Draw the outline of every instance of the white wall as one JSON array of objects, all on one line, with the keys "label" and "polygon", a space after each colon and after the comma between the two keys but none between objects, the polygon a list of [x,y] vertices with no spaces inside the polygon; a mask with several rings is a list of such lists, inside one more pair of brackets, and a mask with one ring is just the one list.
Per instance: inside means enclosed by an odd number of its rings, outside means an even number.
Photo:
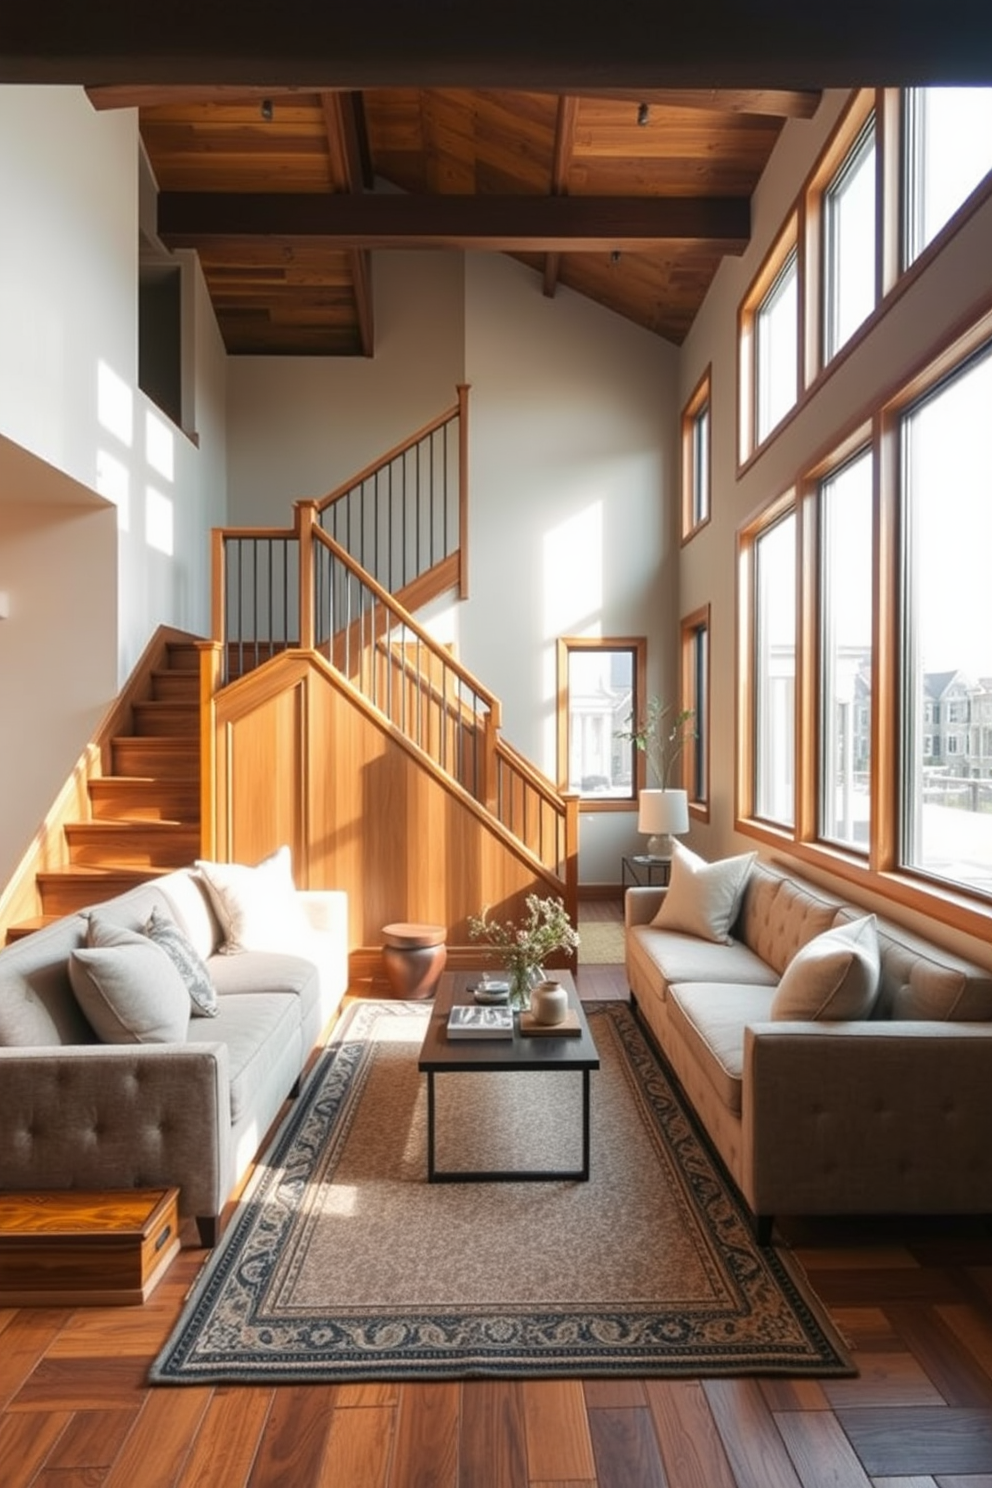
[{"label": "white wall", "polygon": [[[0,587],[11,593],[11,620],[0,624],[0,686],[17,707],[3,710],[0,804],[0,882],[17,863],[83,747],[159,623],[208,634],[208,528],[223,521],[225,506],[225,356],[202,280],[194,269],[190,289],[195,382],[191,402],[196,441],[175,429],[137,389],[138,137],[134,111],[97,113],[79,88],[0,87],[0,192],[4,224],[0,249]],[[55,695],[39,701],[50,677],[56,678]]]},{"label": "white wall", "polygon": [[373,254],[372,269],[376,351],[373,358],[232,357],[228,365],[228,470],[231,525],[290,525],[294,500],[323,496],[456,402],[456,386],[464,380],[464,299],[462,255],[454,253],[398,252]]},{"label": "white wall", "polygon": [[[676,393],[678,354],[673,346],[564,288],[545,298],[539,275],[508,258],[478,254],[466,259],[466,375],[472,387],[470,598],[457,617],[461,656],[504,702],[504,735],[554,779],[556,774],[556,638],[562,635],[648,638],[649,694],[672,698],[677,684]],[[643,849],[634,811],[581,814],[580,881],[587,884],[620,882],[620,853]]]}]

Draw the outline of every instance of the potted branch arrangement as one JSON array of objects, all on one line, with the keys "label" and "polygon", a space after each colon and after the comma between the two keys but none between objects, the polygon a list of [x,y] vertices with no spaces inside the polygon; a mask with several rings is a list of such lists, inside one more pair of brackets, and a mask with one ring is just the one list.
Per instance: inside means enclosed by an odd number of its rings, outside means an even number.
[{"label": "potted branch arrangement", "polygon": [[640,721],[632,713],[628,716],[626,729],[616,731],[617,738],[630,742],[645,755],[649,778],[654,777],[659,785],[640,790],[638,802],[638,830],[649,835],[647,849],[648,857],[671,858],[674,835],[688,831],[689,825],[687,790],[669,785],[673,770],[689,740],[695,737],[694,709],[682,709],[673,713],[673,704],[662,705],[658,698],[652,697]]}]

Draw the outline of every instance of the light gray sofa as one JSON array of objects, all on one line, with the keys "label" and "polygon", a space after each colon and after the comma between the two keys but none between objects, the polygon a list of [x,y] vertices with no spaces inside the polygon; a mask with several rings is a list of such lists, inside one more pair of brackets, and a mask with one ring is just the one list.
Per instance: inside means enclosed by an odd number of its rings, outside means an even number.
[{"label": "light gray sofa", "polygon": [[751,866],[729,945],[651,926],[666,889],[629,888],[625,897],[626,970],[632,997],[754,1216],[758,1237],[767,1243],[774,1215],[901,1214],[992,1214],[992,974],[886,921],[877,920],[881,970],[877,998],[867,1017],[838,1022],[770,1020],[771,1004],[783,973],[799,949],[830,928],[856,920],[866,912],[771,864],[756,862]]},{"label": "light gray sofa", "polygon": [[223,935],[213,903],[196,869],[181,870],[140,885],[92,909],[102,922],[131,931],[144,930],[153,909],[178,926],[205,964],[217,996],[215,1016],[190,1016],[178,1039],[167,1042],[101,1042],[80,1007],[69,973],[69,954],[87,944],[88,912],[70,915],[0,950],[0,1190],[178,1186],[180,1214],[196,1216],[202,1243],[214,1244],[223,1207],[244,1174],[286,1097],[294,1092],[310,1052],[347,990],[347,898],[339,891],[301,891],[294,898],[306,927],[290,948],[222,954]]}]

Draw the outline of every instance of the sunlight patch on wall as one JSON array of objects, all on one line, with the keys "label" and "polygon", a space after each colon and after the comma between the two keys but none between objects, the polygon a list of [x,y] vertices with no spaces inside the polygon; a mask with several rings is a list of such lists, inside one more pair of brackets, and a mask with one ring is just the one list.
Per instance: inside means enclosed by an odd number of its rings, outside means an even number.
[{"label": "sunlight patch on wall", "polygon": [[100,361],[98,365],[97,413],[100,426],[130,448],[133,443],[133,393],[128,384],[104,362]]},{"label": "sunlight patch on wall", "polygon": [[145,439],[147,464],[157,473],[170,483],[174,483],[175,442],[172,429],[159,417],[148,409],[145,416]]},{"label": "sunlight patch on wall", "polygon": [[99,494],[116,506],[118,513],[118,531],[130,531],[130,472],[123,463],[105,450],[99,448],[97,455],[96,488]]},{"label": "sunlight patch on wall", "polygon": [[553,780],[557,771],[557,640],[561,636],[597,636],[602,635],[604,502],[597,500],[545,533],[542,554],[542,590],[544,647],[541,664],[542,683],[541,768]]},{"label": "sunlight patch on wall", "polygon": [[148,546],[169,556],[174,554],[174,541],[173,501],[152,487],[148,486],[146,493],[146,506],[145,535]]}]

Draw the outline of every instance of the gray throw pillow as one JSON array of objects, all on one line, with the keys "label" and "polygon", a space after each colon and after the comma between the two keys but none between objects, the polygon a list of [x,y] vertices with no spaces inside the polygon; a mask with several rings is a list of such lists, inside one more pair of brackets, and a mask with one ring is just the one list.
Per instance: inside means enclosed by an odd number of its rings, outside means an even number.
[{"label": "gray throw pillow", "polygon": [[106,1044],[185,1043],[190,1013],[190,998],[185,984],[167,953],[146,937],[138,937],[138,943],[79,948],[69,955],[69,977],[76,998],[94,1032]]},{"label": "gray throw pillow", "polygon": [[214,1017],[218,1011],[217,993],[205,963],[188,938],[177,924],[154,906],[145,928],[145,935],[164,950],[177,968],[188,990],[193,1016]]}]

